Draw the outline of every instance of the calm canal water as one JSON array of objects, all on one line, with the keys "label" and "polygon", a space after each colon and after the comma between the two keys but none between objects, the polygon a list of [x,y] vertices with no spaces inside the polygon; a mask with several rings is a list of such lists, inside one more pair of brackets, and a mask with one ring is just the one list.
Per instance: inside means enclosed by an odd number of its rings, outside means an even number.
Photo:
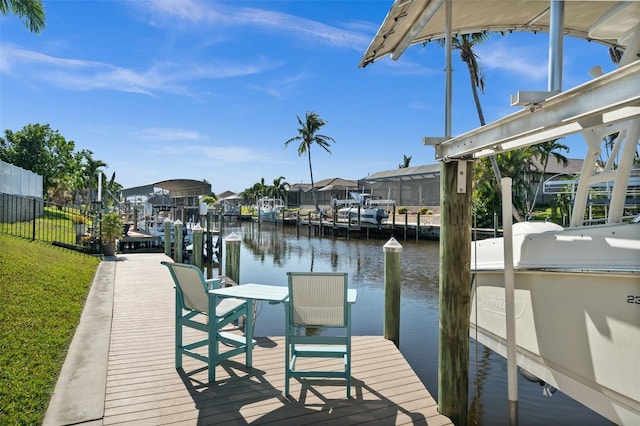
[{"label": "calm canal water", "polygon": [[[286,286],[286,271],[334,271],[349,272],[349,287],[358,289],[358,299],[352,310],[352,331],[354,335],[382,335],[384,308],[384,257],[383,246],[387,240],[374,239],[368,240],[308,236],[307,228],[301,227],[299,235],[294,226],[286,227],[245,222],[232,225],[226,224],[222,233],[225,237],[235,231],[241,238],[240,282],[245,283],[251,282]],[[437,399],[439,316],[438,298],[439,246],[438,241],[403,241],[399,235],[398,240],[403,245],[400,333],[400,351],[433,396]],[[508,413],[506,360],[472,340],[470,346],[470,423],[482,425],[509,425]],[[558,391],[551,397],[543,396],[541,387],[518,376],[519,425],[611,425],[609,421]],[[257,336],[284,335],[283,306],[263,303],[259,308],[255,331]]]}]

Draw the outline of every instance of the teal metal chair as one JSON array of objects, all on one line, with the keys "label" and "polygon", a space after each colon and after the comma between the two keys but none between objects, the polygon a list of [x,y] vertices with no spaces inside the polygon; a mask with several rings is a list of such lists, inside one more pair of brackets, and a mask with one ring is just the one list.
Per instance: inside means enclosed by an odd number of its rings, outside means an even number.
[{"label": "teal metal chair", "polygon": [[[176,369],[182,368],[182,356],[186,355],[204,362],[208,365],[208,382],[215,382],[215,366],[221,361],[237,355],[252,350],[256,340],[247,343],[246,336],[233,332],[242,317],[248,314],[247,302],[242,299],[230,298],[218,299],[207,291],[216,288],[224,283],[223,277],[207,280],[200,269],[194,265],[162,261],[161,263],[168,268],[175,284],[175,363]],[[183,327],[189,327],[206,333],[206,338],[187,343],[183,342]],[[227,350],[221,352],[221,342]],[[206,346],[206,351],[201,349]]]},{"label": "teal metal chair", "polygon": [[[338,273],[288,272],[289,297],[286,302],[286,320],[285,343],[286,362],[285,371],[285,395],[290,396],[289,385],[290,378],[342,378],[346,380],[346,396],[350,398],[351,388],[351,320],[350,305],[347,301],[347,273]],[[301,358],[343,358],[343,369],[309,368],[296,369],[296,362]],[[326,336],[318,333],[318,329],[332,329]]]}]

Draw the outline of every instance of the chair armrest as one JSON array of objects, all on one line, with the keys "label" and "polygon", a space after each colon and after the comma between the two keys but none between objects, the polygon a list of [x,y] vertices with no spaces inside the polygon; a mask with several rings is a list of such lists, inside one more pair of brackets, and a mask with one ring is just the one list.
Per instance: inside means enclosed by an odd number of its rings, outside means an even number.
[{"label": "chair armrest", "polygon": [[357,295],[357,290],[355,289],[348,289],[348,293],[347,298],[348,303],[351,304],[356,303]]},{"label": "chair armrest", "polygon": [[206,279],[205,282],[207,286],[208,290],[213,290],[218,288],[221,280],[219,279],[221,278],[214,278],[210,279]]},{"label": "chair armrest", "polygon": [[216,307],[215,315],[220,318],[225,316],[229,313],[234,311],[239,308],[247,306],[246,300],[242,299],[234,298],[222,298]]}]

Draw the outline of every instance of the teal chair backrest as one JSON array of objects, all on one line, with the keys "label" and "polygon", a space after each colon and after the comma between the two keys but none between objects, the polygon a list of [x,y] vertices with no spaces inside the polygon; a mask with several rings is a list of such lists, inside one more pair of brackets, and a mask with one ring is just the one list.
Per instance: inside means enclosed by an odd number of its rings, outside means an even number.
[{"label": "teal chair backrest", "polygon": [[184,310],[196,311],[208,314],[209,307],[208,292],[208,283],[199,267],[188,264],[165,262],[163,260],[162,264],[168,267],[177,289],[179,300]]},{"label": "teal chair backrest", "polygon": [[348,286],[346,273],[332,272],[288,272],[289,298],[290,319],[293,326],[315,326],[344,327],[348,326],[347,305],[347,290]]}]

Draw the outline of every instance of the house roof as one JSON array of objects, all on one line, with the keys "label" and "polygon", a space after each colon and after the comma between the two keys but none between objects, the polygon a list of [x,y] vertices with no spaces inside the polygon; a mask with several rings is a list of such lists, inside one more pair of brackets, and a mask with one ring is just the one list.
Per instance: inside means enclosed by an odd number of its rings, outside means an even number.
[{"label": "house roof", "polygon": [[349,180],[337,177],[321,180],[313,185],[320,191],[330,191],[334,190],[341,191],[351,189],[358,189],[358,182],[354,180]]},{"label": "house roof", "polygon": [[[314,182],[314,186],[317,191],[339,191],[358,188],[358,182],[354,180],[349,180],[337,177],[333,178],[329,178]],[[301,191],[306,192],[311,190],[311,184],[303,183],[290,185],[288,192],[289,191]]]},{"label": "house roof", "polygon": [[[550,156],[545,170],[545,175],[554,174],[566,174],[571,175],[578,174],[581,172],[584,161],[585,160],[581,159],[567,158],[567,163],[565,166],[562,162],[557,161],[553,156]],[[533,157],[531,161],[532,161],[532,165],[536,170],[541,171],[543,170],[543,166],[537,158]]]},{"label": "house roof", "polygon": [[174,198],[177,197],[207,195],[211,193],[211,184],[203,181],[184,179],[172,179],[141,186],[123,189],[121,192],[122,197],[126,198],[134,196],[148,196],[154,193],[156,189],[160,189],[168,191],[170,196]]},{"label": "house roof", "polygon": [[431,165],[425,165],[381,171],[373,173],[362,179],[361,180],[369,183],[385,181],[401,181],[423,179],[440,175],[440,164],[433,164]]},{"label": "house roof", "polygon": [[[364,67],[382,57],[390,55],[395,61],[409,45],[422,44],[445,37],[445,0],[396,0],[360,62],[359,67]],[[452,0],[451,22],[453,35],[469,33],[526,31],[531,32],[548,32],[551,24],[550,0]],[[614,47],[626,43],[625,36],[637,23],[640,16],[640,2],[592,1],[566,0],[564,4],[564,34],[597,41]]]},{"label": "house roof", "polygon": [[311,185],[306,183],[297,183],[289,186],[288,192],[296,191],[300,191],[305,192],[311,189]]},{"label": "house roof", "polygon": [[224,199],[232,196],[236,196],[237,194],[231,191],[228,190],[216,195],[218,196],[218,199]]}]

